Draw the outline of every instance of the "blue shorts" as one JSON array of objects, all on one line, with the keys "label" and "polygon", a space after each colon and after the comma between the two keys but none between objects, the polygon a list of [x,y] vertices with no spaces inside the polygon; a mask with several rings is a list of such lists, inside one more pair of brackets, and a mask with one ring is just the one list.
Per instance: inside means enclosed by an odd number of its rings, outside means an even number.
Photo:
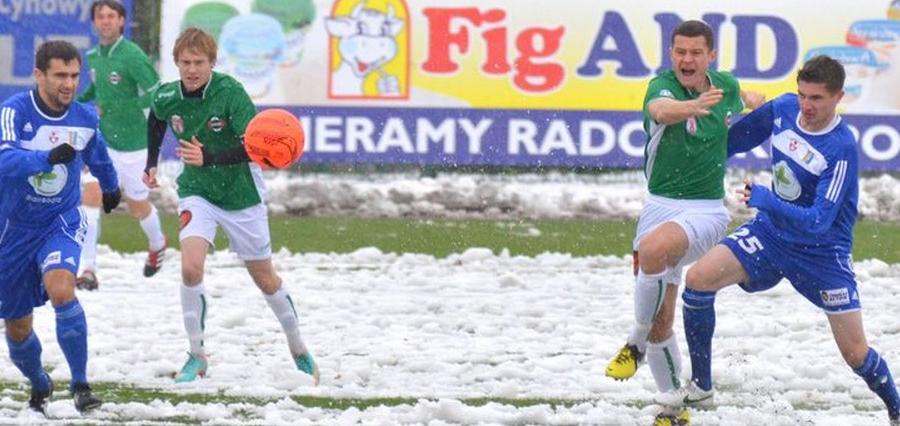
[{"label": "blue shorts", "polygon": [[808,300],[825,311],[833,313],[855,311],[861,309],[850,253],[830,247],[813,247],[788,243],[780,239],[756,220],[752,220],[739,228],[723,240],[723,244],[727,246],[742,264],[749,277],[749,282],[739,284],[746,292],[758,292],[770,289],[779,283],[782,278],[787,279],[795,289]]},{"label": "blue shorts", "polygon": [[48,299],[42,278],[45,272],[62,268],[76,274],[78,270],[81,248],[86,230],[86,220],[80,209],[72,209],[44,227],[18,226],[7,222],[0,241],[0,319],[16,319],[24,317],[32,313],[34,308],[43,305]]}]

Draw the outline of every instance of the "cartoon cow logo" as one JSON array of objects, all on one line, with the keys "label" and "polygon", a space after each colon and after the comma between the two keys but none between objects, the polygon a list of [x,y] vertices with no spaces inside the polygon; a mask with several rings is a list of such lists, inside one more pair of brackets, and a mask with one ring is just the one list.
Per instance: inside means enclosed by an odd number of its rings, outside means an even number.
[{"label": "cartoon cow logo", "polygon": [[[333,98],[388,99],[408,99],[409,52],[408,39],[408,29],[402,16],[396,16],[396,10],[406,15],[407,7],[401,0],[389,0],[383,9],[368,8],[365,0],[356,3],[348,15],[338,15],[341,1],[336,2],[331,16],[325,19],[326,30],[334,38],[331,43],[332,70],[329,77],[329,95]],[[392,3],[399,4],[396,9]]]}]

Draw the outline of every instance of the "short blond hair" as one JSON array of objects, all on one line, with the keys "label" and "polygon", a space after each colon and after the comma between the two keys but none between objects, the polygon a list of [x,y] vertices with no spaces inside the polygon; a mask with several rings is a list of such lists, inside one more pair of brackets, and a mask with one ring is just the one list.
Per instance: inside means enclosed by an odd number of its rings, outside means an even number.
[{"label": "short blond hair", "polygon": [[208,33],[196,27],[191,27],[184,30],[177,39],[173,48],[173,58],[177,63],[179,54],[186,50],[190,50],[207,56],[211,63],[215,64],[217,57],[217,44],[214,38]]}]

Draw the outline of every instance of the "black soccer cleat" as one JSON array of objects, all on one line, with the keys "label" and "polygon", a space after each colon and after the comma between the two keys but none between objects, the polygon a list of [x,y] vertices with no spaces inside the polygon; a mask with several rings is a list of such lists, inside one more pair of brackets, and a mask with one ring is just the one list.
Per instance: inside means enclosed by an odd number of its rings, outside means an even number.
[{"label": "black soccer cleat", "polygon": [[102,405],[103,401],[94,396],[89,386],[85,383],[77,383],[73,385],[72,394],[75,408],[82,413],[88,412],[100,407]]},{"label": "black soccer cleat", "polygon": [[37,391],[32,389],[30,398],[28,402],[29,409],[35,412],[40,413],[46,417],[48,404],[53,393],[54,384],[49,375],[46,375],[49,382],[49,389],[44,391]]}]

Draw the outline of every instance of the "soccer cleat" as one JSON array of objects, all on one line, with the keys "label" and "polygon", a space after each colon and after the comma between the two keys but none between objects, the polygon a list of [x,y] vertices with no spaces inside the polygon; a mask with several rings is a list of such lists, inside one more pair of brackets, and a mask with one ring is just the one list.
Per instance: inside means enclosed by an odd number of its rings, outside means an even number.
[{"label": "soccer cleat", "polygon": [[317,387],[319,380],[319,371],[316,363],[311,353],[308,352],[294,356],[294,359],[297,369],[313,377],[313,385]]},{"label": "soccer cleat", "polygon": [[204,377],[208,367],[208,359],[206,355],[201,355],[192,353],[188,353],[189,357],[179,373],[175,377],[175,383],[182,383],[194,381],[198,377]]},{"label": "soccer cleat", "polygon": [[653,426],[686,426],[690,424],[690,412],[686,409],[680,409],[680,411],[670,412],[665,411],[657,415],[654,420]]},{"label": "soccer cleat", "polygon": [[620,349],[620,350],[614,359],[610,361],[606,369],[606,375],[616,380],[625,380],[631,378],[636,372],[644,358],[644,354],[638,351],[637,347],[633,345],[627,344]]},{"label": "soccer cleat", "polygon": [[81,413],[85,413],[100,407],[102,405],[103,401],[94,396],[89,386],[85,383],[76,383],[72,385],[72,392],[75,409]]},{"label": "soccer cleat", "polygon": [[145,277],[151,277],[157,273],[162,267],[165,257],[165,253],[168,246],[168,240],[166,237],[163,247],[157,250],[148,252],[148,257],[144,267],[143,273]]},{"label": "soccer cleat", "polygon": [[86,290],[90,291],[97,290],[99,286],[99,282],[96,277],[93,271],[89,270],[85,270],[81,276],[76,279],[76,289]]},{"label": "soccer cleat", "polygon": [[715,392],[713,389],[707,390],[703,390],[698,387],[692,382],[680,388],[672,391],[657,394],[654,398],[656,403],[669,407],[686,407],[690,406],[697,407],[707,407],[713,405]]},{"label": "soccer cleat", "polygon": [[48,405],[54,389],[54,385],[52,380],[49,375],[45,373],[46,376],[49,383],[49,389],[44,391],[37,391],[32,388],[30,398],[28,402],[29,409],[35,412],[40,413],[45,416]]}]

